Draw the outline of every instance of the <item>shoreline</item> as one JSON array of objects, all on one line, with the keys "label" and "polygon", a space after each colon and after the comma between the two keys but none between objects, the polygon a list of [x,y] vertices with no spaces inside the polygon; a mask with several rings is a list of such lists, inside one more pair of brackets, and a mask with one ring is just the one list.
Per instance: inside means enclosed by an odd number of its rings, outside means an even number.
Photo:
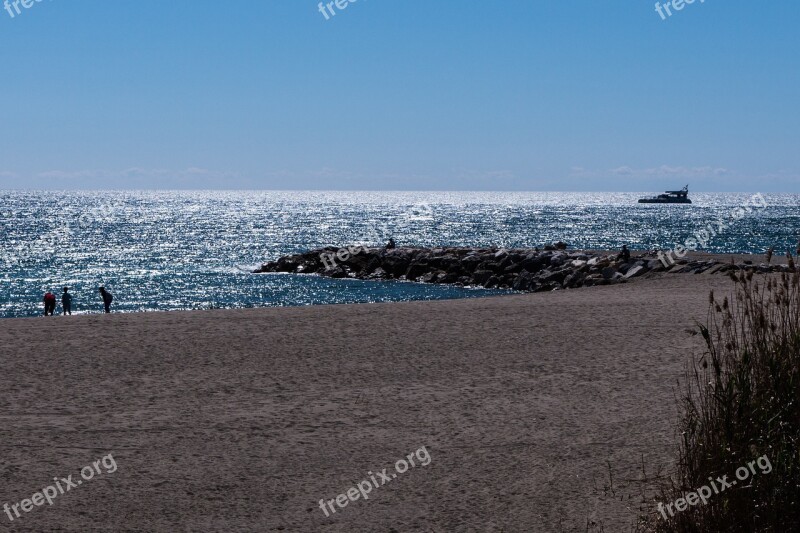
[{"label": "shoreline", "polygon": [[[688,252],[680,264],[689,271],[703,269],[698,273],[707,274],[711,264],[726,266],[732,261],[737,265],[736,269],[749,269],[757,272],[764,264],[764,254],[719,254],[704,252]],[[397,303],[419,301],[445,301],[467,299],[462,296],[455,297],[385,300],[374,302],[329,302],[308,304],[304,303],[239,307],[220,307],[201,309],[179,309],[161,310],[157,309],[128,311],[112,311],[112,314],[171,313],[181,312],[228,311],[246,309],[258,309],[353,305],[381,303]],[[508,291],[503,294],[491,294],[474,296],[481,299],[485,298],[504,297],[531,292],[546,292],[568,288],[589,288],[585,284],[579,287],[559,286],[552,284],[541,291],[516,290],[512,287],[494,287],[494,289]],[[610,285],[630,282],[640,278],[649,278],[666,273],[666,268],[641,272],[627,278],[623,275],[615,280],[602,281],[594,285]],[[603,250],[567,250],[557,252],[603,258],[615,257],[618,252]],[[347,276],[335,276],[336,279],[364,281],[373,281],[431,284],[422,280],[394,279],[369,279]],[[771,264],[772,270],[783,270],[787,264],[787,258],[783,256],[773,256]],[[653,261],[652,252],[648,255],[638,251],[632,251],[632,262],[643,261]],[[317,272],[273,272],[280,275],[325,276]],[[10,320],[23,320],[41,318],[41,314],[0,318],[4,322]],[[104,313],[99,310],[85,311],[81,310],[72,315],[76,318]],[[463,289],[479,292],[487,288],[477,283],[470,285],[462,285]],[[578,267],[565,273],[564,279],[581,268]],[[319,252],[313,251],[294,256],[306,256]],[[731,269],[724,269],[713,274],[723,274]],[[371,247],[372,253],[381,250]]]}]

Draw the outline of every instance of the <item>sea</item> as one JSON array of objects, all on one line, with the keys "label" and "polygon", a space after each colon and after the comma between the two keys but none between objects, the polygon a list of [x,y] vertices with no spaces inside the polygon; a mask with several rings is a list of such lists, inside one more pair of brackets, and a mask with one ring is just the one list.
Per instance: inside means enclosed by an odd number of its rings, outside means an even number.
[{"label": "sea", "polygon": [[[787,194],[691,194],[692,205],[637,204],[643,193],[482,192],[191,191],[0,191],[0,318],[39,316],[42,312],[42,296],[47,290],[59,295],[65,285],[73,295],[73,313],[97,313],[103,309],[97,288],[104,285],[114,296],[114,311],[135,312],[471,298],[500,294],[504,291],[411,283],[328,279],[312,275],[252,274],[259,265],[280,256],[326,246],[381,245],[393,237],[399,246],[535,247],[561,240],[574,248],[615,250],[626,244],[633,250],[670,249],[691,239],[690,245],[707,252],[762,254],[772,245],[778,253],[795,252],[800,234],[800,196]],[[699,232],[715,227],[714,235]]]}]

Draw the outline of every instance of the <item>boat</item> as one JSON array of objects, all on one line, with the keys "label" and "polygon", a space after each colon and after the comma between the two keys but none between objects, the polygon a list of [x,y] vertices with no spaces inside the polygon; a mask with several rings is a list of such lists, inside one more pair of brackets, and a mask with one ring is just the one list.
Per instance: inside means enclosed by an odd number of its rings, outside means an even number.
[{"label": "boat", "polygon": [[670,204],[690,204],[692,203],[688,196],[688,184],[684,188],[678,191],[668,191],[655,197],[643,198],[639,199],[637,203],[647,203]]}]

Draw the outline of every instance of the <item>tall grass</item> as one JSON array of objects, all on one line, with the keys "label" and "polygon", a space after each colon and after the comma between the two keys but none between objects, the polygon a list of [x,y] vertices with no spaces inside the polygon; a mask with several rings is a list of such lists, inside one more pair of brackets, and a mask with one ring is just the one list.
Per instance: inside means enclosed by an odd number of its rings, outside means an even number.
[{"label": "tall grass", "polygon": [[734,471],[765,454],[773,466],[770,473],[758,472],[736,485],[710,497],[705,505],[700,503],[665,519],[657,510],[647,517],[643,529],[660,532],[771,532],[800,531],[800,354],[800,273],[754,278],[753,273],[730,274],[735,283],[735,295],[730,302],[726,296],[720,303],[712,291],[707,325],[698,325],[697,332],[705,339],[706,353],[690,366],[681,402],[679,458],[676,473],[661,485],[659,502],[671,503],[722,475],[735,480]]}]

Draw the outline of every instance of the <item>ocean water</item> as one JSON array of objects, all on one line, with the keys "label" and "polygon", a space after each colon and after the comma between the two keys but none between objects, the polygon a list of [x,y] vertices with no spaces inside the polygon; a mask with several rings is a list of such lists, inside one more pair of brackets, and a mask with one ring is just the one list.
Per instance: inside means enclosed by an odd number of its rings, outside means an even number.
[{"label": "ocean water", "polygon": [[[96,288],[104,284],[115,296],[114,309],[128,312],[479,297],[503,292],[399,282],[369,282],[298,275],[257,275],[249,273],[260,264],[286,254],[328,245],[381,244],[393,236],[399,245],[533,247],[560,240],[578,248],[615,249],[626,243],[632,249],[671,248],[723,219],[727,227],[698,248],[709,252],[762,253],[771,245],[781,252],[795,250],[800,232],[799,195],[765,195],[757,200],[748,194],[692,194],[693,205],[648,205],[635,202],[646,193],[530,193],[197,191],[41,192],[0,191],[0,318],[40,315],[42,294],[69,286],[74,296],[73,313],[97,312],[102,307]],[[737,207],[750,206],[733,217]]]}]

